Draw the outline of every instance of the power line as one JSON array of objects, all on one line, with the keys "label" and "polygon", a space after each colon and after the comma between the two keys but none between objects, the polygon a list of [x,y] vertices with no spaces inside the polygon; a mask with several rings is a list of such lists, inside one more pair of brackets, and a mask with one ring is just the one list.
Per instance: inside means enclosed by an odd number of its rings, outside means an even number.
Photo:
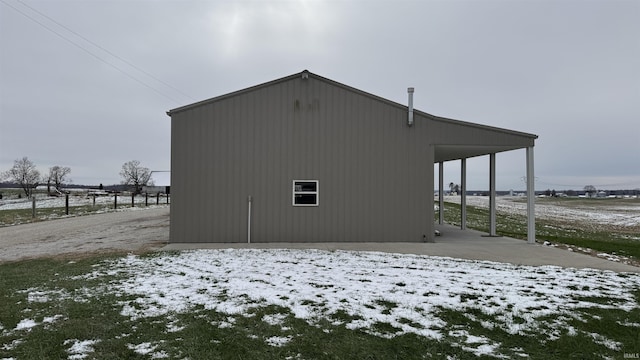
[{"label": "power line", "polygon": [[[5,5],[11,8],[22,15],[81,50],[100,61],[126,76],[151,90],[177,104],[182,103],[173,97],[147,83],[94,53],[64,35],[49,27],[23,11],[10,4],[5,0],[0,0]],[[50,20],[79,37],[117,58],[141,72],[174,89],[188,98],[193,99],[193,98],[189,96],[160,80],[148,73],[98,45],[73,31],[47,16],[18,0],[18,2]]]},{"label": "power line", "polygon": [[64,25],[47,15],[43,13],[21,0],[17,0],[18,2],[51,21],[61,27],[84,40],[119,60],[125,63],[133,68],[157,81],[170,88],[193,101],[197,100],[179,89],[164,81],[155,76],[112,52]]}]

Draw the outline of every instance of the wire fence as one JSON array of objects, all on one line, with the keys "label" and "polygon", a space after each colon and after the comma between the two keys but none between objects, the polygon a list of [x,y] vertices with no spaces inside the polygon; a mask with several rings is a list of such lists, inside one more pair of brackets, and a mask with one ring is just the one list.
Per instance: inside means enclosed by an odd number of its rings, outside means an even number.
[{"label": "wire fence", "polygon": [[141,194],[125,193],[118,192],[114,193],[103,193],[66,193],[60,196],[52,196],[44,194],[38,194],[30,198],[14,197],[0,199],[0,211],[5,210],[18,210],[31,209],[32,217],[36,218],[38,211],[50,211],[53,209],[63,209],[65,215],[69,215],[73,209],[83,208],[83,213],[92,208],[99,209],[106,209],[108,208],[116,210],[122,208],[145,207],[155,205],[170,205],[170,195],[163,193],[145,193]]}]

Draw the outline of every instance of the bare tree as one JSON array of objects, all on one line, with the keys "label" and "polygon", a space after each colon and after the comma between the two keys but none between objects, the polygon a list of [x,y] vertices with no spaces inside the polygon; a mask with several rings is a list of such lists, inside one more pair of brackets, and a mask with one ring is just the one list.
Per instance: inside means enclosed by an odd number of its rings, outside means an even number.
[{"label": "bare tree", "polygon": [[55,188],[59,193],[62,184],[71,180],[68,176],[72,170],[68,167],[58,166],[57,165],[49,168],[49,172],[48,176],[44,179],[47,184],[47,190],[50,194],[50,188],[53,183]]},{"label": "bare tree", "polygon": [[30,197],[33,189],[39,185],[40,174],[33,162],[32,162],[26,157],[15,160],[13,167],[9,170],[2,174],[4,178],[8,178],[10,181],[20,185],[27,197]]},{"label": "bare tree", "polygon": [[134,193],[137,194],[141,193],[142,187],[148,185],[150,181],[151,173],[149,169],[140,165],[140,163],[137,159],[124,163],[120,172],[123,179],[122,184],[126,185],[130,185],[134,186]]},{"label": "bare tree", "polygon": [[592,185],[588,185],[584,187],[584,190],[588,197],[592,197],[597,193],[597,189]]}]

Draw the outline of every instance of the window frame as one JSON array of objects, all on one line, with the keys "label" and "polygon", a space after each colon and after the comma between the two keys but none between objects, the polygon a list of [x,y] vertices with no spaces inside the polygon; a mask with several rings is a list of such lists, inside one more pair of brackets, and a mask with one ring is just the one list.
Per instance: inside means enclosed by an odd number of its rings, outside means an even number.
[{"label": "window frame", "polygon": [[[319,180],[314,180],[294,179],[292,182],[292,206],[297,207],[315,207],[319,206]],[[309,204],[302,204],[296,203],[296,195],[315,195],[315,203]],[[296,183],[315,183],[315,191],[308,191],[296,190]]]}]

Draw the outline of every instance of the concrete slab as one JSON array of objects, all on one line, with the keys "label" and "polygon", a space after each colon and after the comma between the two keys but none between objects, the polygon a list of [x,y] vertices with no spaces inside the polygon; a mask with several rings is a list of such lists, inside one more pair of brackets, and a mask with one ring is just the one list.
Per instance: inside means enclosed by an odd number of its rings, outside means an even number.
[{"label": "concrete slab", "polygon": [[237,248],[274,249],[286,248],[291,249],[347,250],[356,251],[372,251],[439,256],[475,260],[484,260],[522,265],[540,266],[545,265],[552,265],[570,268],[588,268],[621,272],[640,272],[640,268],[578,253],[538,244],[529,244],[525,241],[506,237],[486,237],[484,233],[472,230],[461,230],[455,227],[446,225],[435,225],[441,234],[434,243],[331,243],[187,243],[171,243],[160,250],[213,249]]}]

